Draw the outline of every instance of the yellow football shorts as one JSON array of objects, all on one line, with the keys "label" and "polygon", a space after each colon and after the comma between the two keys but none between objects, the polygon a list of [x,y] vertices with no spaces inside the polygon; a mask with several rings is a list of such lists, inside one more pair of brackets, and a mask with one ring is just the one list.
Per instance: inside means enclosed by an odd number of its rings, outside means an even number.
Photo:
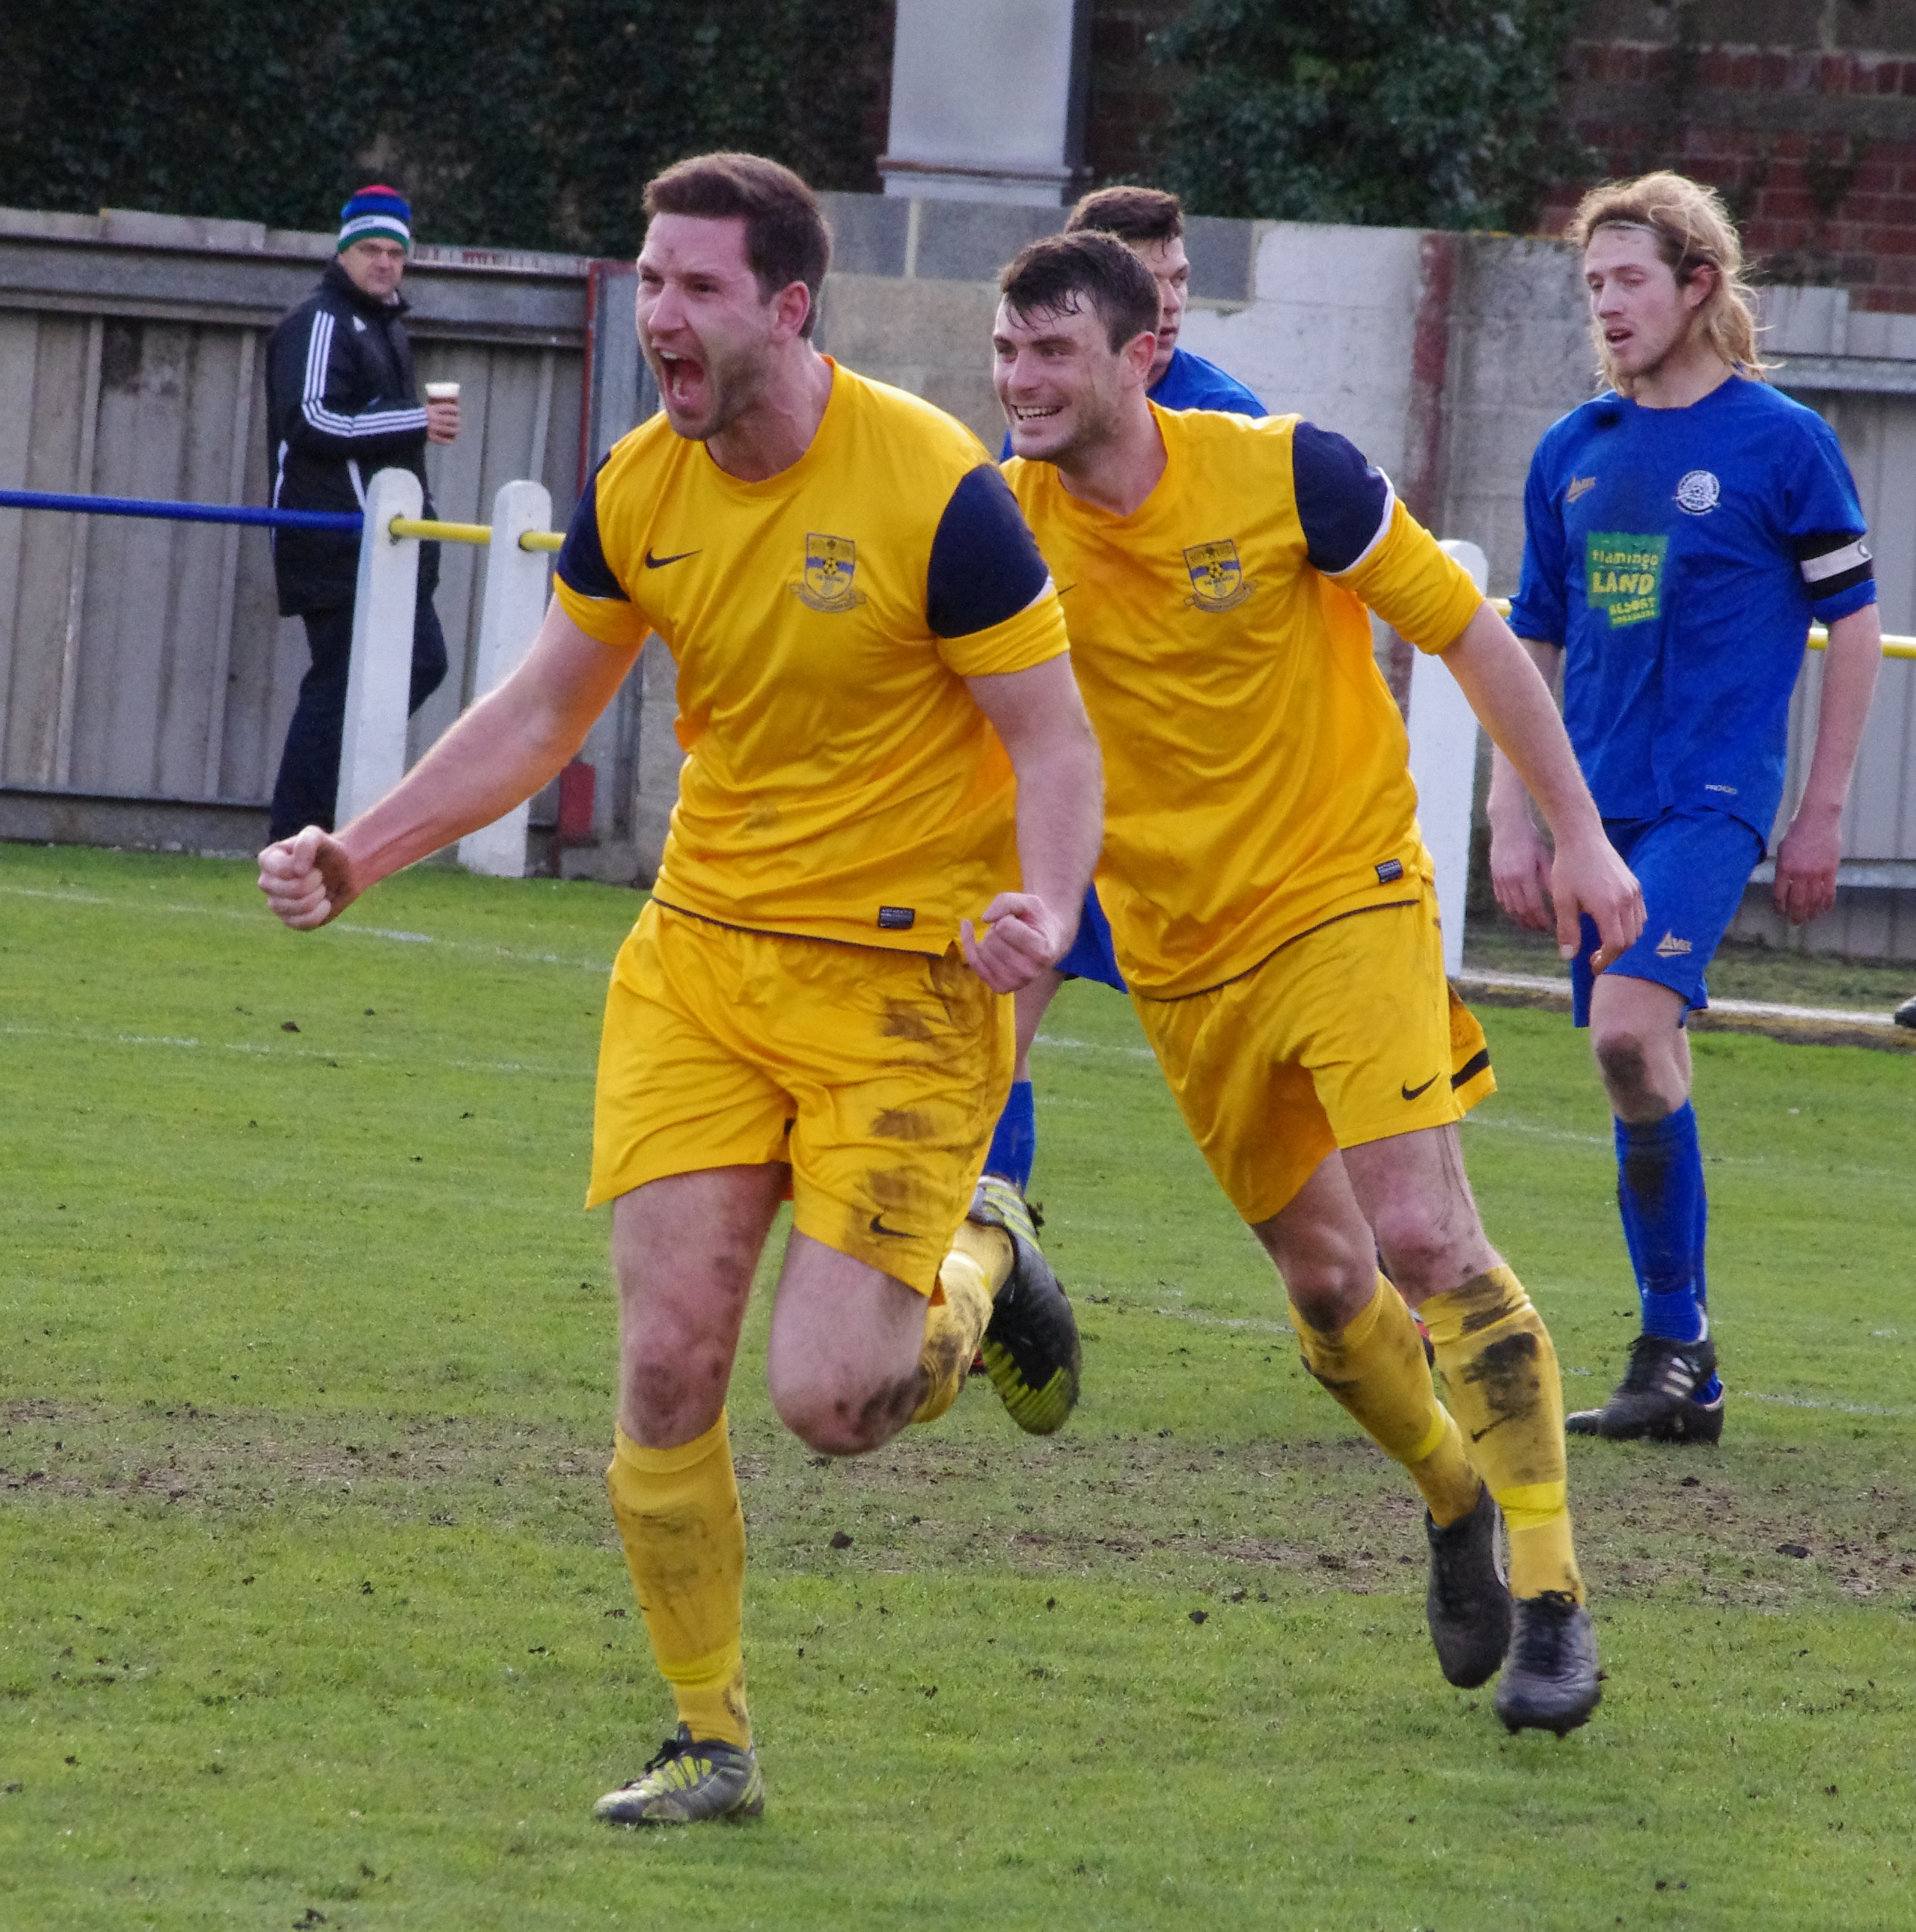
[{"label": "yellow football shorts", "polygon": [[617,956],[609,989],[597,1076],[589,1207],[668,1175],[732,1165],[788,1164],[795,1227],[807,1235],[929,1295],[952,1234],[964,1217],[1010,1085],[1015,1047],[1011,1001],[985,986],[954,947],[942,958],[727,928],[649,903]]},{"label": "yellow football shorts", "polygon": [[1190,1133],[1233,1206],[1248,1224],[1264,1221],[1286,1206],[1319,1165],[1335,1150],[1456,1121],[1496,1087],[1482,1028],[1447,983],[1434,893],[1418,901],[1349,914],[1299,936],[1239,977],[1197,995],[1163,1001],[1136,995],[1133,1002]]}]

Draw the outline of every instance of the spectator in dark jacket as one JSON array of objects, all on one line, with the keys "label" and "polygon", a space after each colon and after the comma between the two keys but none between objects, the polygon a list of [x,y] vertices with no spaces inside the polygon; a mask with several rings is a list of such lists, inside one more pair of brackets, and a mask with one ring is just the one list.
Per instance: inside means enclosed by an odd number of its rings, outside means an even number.
[{"label": "spectator in dark jacket", "polygon": [[[344,204],[337,254],[313,293],[278,324],[268,342],[266,368],[270,461],[276,507],[330,512],[364,509],[365,480],[380,468],[404,467],[425,481],[424,445],[452,442],[460,426],[457,399],[419,405],[411,349],[402,320],[408,307],[398,292],[411,243],[409,203],[390,187],[362,188]],[[333,829],[353,618],[359,539],[348,533],[290,528],[276,532],[273,555],[280,612],[304,619],[312,656],[288,734],[273,799],[270,836],[277,841],[313,824]],[[446,644],[432,602],[439,576],[439,546],[422,545],[408,709],[415,712],[446,675]],[[423,514],[435,515],[429,488]]]}]

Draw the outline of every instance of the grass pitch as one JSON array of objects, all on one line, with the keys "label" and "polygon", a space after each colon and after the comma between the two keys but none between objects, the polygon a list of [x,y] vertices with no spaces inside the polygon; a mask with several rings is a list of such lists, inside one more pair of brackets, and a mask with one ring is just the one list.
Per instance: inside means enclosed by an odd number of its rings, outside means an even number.
[{"label": "grass pitch", "polygon": [[[604,1500],[613,1336],[602,1219],[580,1213],[603,974],[636,901],[604,888],[411,873],[310,937],[272,925],[241,865],[0,846],[0,1927],[1902,1927],[1913,1920],[1911,1704],[1916,1684],[1915,1384],[1916,1086],[1899,1056],[1700,1035],[1698,1094],[1714,1197],[1713,1296],[1732,1408],[1720,1453],[1573,1443],[1572,1493],[1609,1678],[1597,1720],[1567,1741],[1503,1736],[1484,1695],[1444,1686],[1422,1635],[1420,1517],[1407,1487],[1300,1373],[1269,1270],[1184,1141],[1125,1003],[1096,986],[1067,988],[1037,1056],[1046,1239],[1081,1309],[1087,1394],[1059,1438],[1021,1437],[980,1381],[947,1420],[860,1463],[821,1465],[775,1425],[762,1392],[763,1302],[749,1325],[731,1406],[750,1536],[747,1654],[770,1799],[762,1825],[674,1834],[607,1833],[587,1812],[668,1729]],[[1487,1012],[1504,1090],[1465,1130],[1485,1218],[1551,1320],[1573,1404],[1607,1390],[1633,1324],[1601,1099],[1580,1041],[1554,1015]]]}]

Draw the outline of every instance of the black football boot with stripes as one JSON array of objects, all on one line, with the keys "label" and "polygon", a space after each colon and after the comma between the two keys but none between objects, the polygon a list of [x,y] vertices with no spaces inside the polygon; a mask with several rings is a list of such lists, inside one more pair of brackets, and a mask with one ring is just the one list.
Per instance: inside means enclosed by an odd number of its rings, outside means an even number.
[{"label": "black football boot with stripes", "polygon": [[1572,1412],[1565,1418],[1566,1433],[1614,1440],[1638,1439],[1715,1444],[1721,1438],[1725,1407],[1722,1392],[1707,1403],[1696,1399],[1698,1392],[1708,1385],[1716,1371],[1716,1350],[1707,1330],[1693,1343],[1641,1334],[1633,1340],[1623,1380],[1606,1403],[1599,1408]]}]

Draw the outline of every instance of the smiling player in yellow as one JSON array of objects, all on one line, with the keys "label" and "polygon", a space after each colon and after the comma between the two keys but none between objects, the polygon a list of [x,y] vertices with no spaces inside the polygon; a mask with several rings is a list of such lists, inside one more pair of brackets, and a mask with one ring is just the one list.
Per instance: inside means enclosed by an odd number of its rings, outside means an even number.
[{"label": "smiling player in yellow", "polygon": [[[1472,1077],[1455,1043],[1481,1037],[1447,994],[1429,862],[1417,831],[1404,729],[1373,659],[1367,604],[1423,649],[1442,650],[1479,716],[1523,774],[1557,833],[1555,888],[1561,946],[1575,950],[1578,911],[1593,916],[1612,955],[1635,937],[1643,914],[1634,882],[1606,842],[1543,681],[1500,620],[1352,445],[1297,419],[1159,411],[1145,396],[1158,307],[1150,274],[1111,237],[1083,233],[1035,242],[1005,271],[995,329],[995,379],[1017,453],[1007,472],[1063,597],[1077,677],[1105,755],[1108,797],[1097,885],[1146,1035],[1212,1172],[1278,1266],[1311,1371],[1416,1481],[1429,1506],[1430,1630],[1447,1677],[1468,1686],[1502,1671],[1496,1706],[1506,1725],[1568,1730],[1598,1701],[1597,1655],[1567,1513],[1561,1390],[1548,1334],[1517,1279],[1486,1240],[1464,1173],[1456,1126]],[[1438,1402],[1407,1301],[1422,1313],[1456,1418]],[[1511,1538],[1509,1593],[1495,1557],[1499,1509]]]},{"label": "smiling player in yellow", "polygon": [[973,1191],[1012,1071],[1011,993],[1068,946],[1099,839],[1099,756],[1072,680],[1059,601],[1001,474],[970,432],[927,404],[838,368],[811,344],[830,236],[811,191],[788,170],[754,156],[718,154],[680,163],[648,185],[637,326],[664,410],[616,445],[576,509],[558,565],[556,596],[524,665],[462,718],[391,794],[335,836],[311,827],[261,854],[261,885],[288,925],[322,925],[380,878],[491,821],[547,782],[573,754],[655,629],[675,656],[685,771],[655,891],[615,963],[601,1041],[589,1204],[609,1200],[621,1307],[621,1377],[610,1496],[654,1656],[675,1698],[678,1729],[640,1776],[599,1800],[598,1817],[628,1825],[756,1816],[764,1797],[744,1691],[741,1629],[744,1537],[724,1402],[756,1264],[783,1194],[793,1218],[771,1318],[766,1377],[781,1419],[813,1448],[856,1454],[949,1408],[982,1340],[994,1380],[1023,1427],[1055,1429],[1076,1396],[1077,1331],[1013,1190]]}]

